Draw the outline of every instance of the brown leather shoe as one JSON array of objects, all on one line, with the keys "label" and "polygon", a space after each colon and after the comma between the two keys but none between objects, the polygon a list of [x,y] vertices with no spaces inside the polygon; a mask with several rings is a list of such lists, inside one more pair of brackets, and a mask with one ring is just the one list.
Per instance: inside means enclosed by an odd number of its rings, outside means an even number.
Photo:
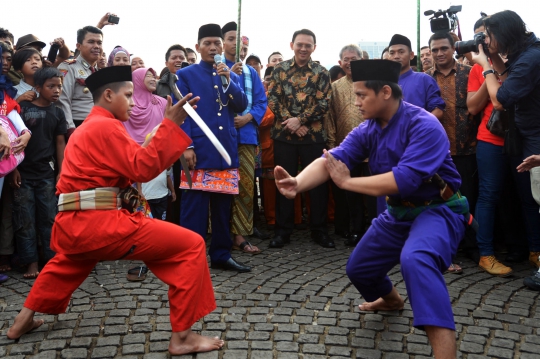
[{"label": "brown leather shoe", "polygon": [[529,257],[529,262],[534,266],[537,268],[540,268],[540,252],[530,252]]},{"label": "brown leather shoe", "polygon": [[490,274],[501,277],[506,277],[512,274],[512,269],[504,265],[497,260],[492,254],[491,256],[481,256],[480,258],[479,267]]}]

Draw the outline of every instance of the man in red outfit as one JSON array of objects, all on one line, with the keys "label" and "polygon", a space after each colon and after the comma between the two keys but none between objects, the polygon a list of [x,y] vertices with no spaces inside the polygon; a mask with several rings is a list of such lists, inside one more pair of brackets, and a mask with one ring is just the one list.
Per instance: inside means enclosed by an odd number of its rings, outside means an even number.
[{"label": "man in red outfit", "polygon": [[[190,98],[191,93],[173,107],[169,98],[163,121],[146,147],[142,147],[130,138],[121,122],[128,120],[133,103],[132,99],[133,87],[129,65],[102,69],[87,78],[86,85],[92,93],[95,105],[83,124],[76,130],[66,148],[61,177],[57,185],[59,209],[52,232],[51,247],[57,254],[45,267],[35,282],[22,309],[7,333],[8,338],[15,339],[27,332],[42,325],[45,321],[33,319],[35,312],[54,314],[64,313],[74,290],[83,282],[99,260],[142,260],[157,277],[169,285],[170,317],[173,332],[169,346],[170,353],[174,355],[215,350],[223,347],[223,341],[198,335],[189,329],[195,322],[215,309],[216,305],[206,259],[206,249],[203,239],[195,233],[167,222],[146,218],[141,212],[133,213],[121,208],[123,189],[129,189],[132,181],[147,182],[172,165],[192,141],[179,127],[187,116],[182,107]],[[193,105],[198,101],[198,97],[189,101]]]}]

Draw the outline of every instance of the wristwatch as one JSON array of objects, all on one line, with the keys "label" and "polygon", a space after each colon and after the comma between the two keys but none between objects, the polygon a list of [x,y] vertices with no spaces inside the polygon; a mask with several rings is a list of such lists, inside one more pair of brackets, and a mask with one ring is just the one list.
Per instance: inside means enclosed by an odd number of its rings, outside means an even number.
[{"label": "wristwatch", "polygon": [[487,75],[490,74],[495,74],[495,71],[492,69],[488,69],[490,70],[483,71],[482,74],[485,79]]}]

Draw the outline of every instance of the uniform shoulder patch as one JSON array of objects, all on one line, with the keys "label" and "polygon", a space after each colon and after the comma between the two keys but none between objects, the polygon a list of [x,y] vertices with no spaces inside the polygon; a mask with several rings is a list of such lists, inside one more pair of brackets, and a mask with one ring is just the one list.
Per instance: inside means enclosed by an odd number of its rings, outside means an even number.
[{"label": "uniform shoulder patch", "polygon": [[66,63],[70,65],[71,65],[77,62],[77,60],[75,59],[67,59],[69,60],[65,60],[64,63]]},{"label": "uniform shoulder patch", "polygon": [[63,77],[65,77],[67,75],[68,71],[67,69],[59,69],[61,68],[57,69],[62,73]]}]

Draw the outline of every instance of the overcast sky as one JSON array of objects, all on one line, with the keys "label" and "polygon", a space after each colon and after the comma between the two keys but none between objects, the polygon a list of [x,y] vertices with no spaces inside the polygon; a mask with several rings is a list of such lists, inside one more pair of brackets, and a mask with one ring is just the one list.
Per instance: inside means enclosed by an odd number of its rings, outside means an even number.
[{"label": "overcast sky", "polygon": [[[117,45],[121,45],[144,60],[148,67],[154,67],[158,73],[164,66],[164,54],[169,46],[176,43],[193,48],[197,40],[198,28],[203,24],[216,23],[222,26],[228,22],[237,20],[238,0],[179,0],[175,1],[163,0],[148,1],[144,0],[100,0],[82,1],[66,0],[44,1],[31,0],[15,5],[13,1],[6,11],[12,16],[2,16],[0,26],[9,29],[17,38],[31,32],[47,43],[56,37],[63,37],[70,48],[75,49],[77,29],[87,25],[96,25],[103,14],[111,11],[120,17],[120,25],[104,27],[104,48],[107,54]],[[250,37],[250,53],[256,53],[266,65],[268,55],[274,51],[280,51],[287,60],[293,56],[289,45],[294,31],[303,28],[313,30],[317,37],[317,48],[312,57],[326,66],[337,63],[339,51],[344,45],[361,41],[389,41],[393,34],[398,33],[408,36],[416,49],[417,29],[417,0],[383,0],[373,1],[351,0],[275,0],[271,1],[243,0],[241,34]],[[530,30],[540,32],[540,17],[537,10],[530,7],[537,1],[525,0],[502,1],[498,0],[486,1],[472,0],[452,2],[435,0],[422,0],[421,5],[421,43],[426,45],[431,34],[428,18],[423,15],[424,10],[446,9],[451,5],[463,5],[463,11],[458,14],[464,40],[472,38],[474,22],[480,17],[480,10],[489,14],[507,9],[514,10],[524,19]]]}]

